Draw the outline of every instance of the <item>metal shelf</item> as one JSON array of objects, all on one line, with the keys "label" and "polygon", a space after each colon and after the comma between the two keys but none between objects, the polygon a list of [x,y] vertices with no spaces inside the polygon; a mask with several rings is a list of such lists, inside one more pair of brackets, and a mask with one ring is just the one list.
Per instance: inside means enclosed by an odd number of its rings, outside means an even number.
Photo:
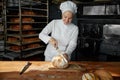
[{"label": "metal shelf", "polygon": [[[80,23],[92,23],[92,24],[120,24],[120,19],[85,19],[85,18],[82,18],[81,19],[80,18],[78,19],[80,21]],[[79,23],[79,22],[78,22]]]},{"label": "metal shelf", "polygon": [[[42,30],[44,28],[34,28],[30,30],[29,31],[33,31]],[[17,32],[21,30],[15,30],[15,29],[8,28],[7,30],[9,31],[13,31]],[[37,34],[32,34],[34,35],[31,34],[30,35],[34,36],[35,35],[39,35]],[[23,31],[27,31],[29,30],[22,30]],[[13,35],[15,35],[14,33]],[[18,33],[18,35],[19,35],[19,34]]]},{"label": "metal shelf", "polygon": [[21,56],[22,55],[12,52],[10,52],[6,54],[2,54],[3,57],[8,58],[12,60],[25,58],[33,56],[39,54],[41,54],[45,51],[33,51],[35,52],[27,53],[25,54]]},{"label": "metal shelf", "polygon": [[[40,14],[36,15],[21,15],[21,17],[36,17],[43,18],[47,18],[49,16],[43,15],[38,15]],[[7,17],[13,17],[11,18],[15,17],[19,18],[19,15],[7,15]]]},{"label": "metal shelf", "polygon": [[[5,34],[6,32],[5,39],[5,52],[4,57],[10,58],[10,59],[14,60],[16,58],[24,58],[38,54],[40,54],[44,52],[45,45],[42,42],[38,37],[39,33],[48,22],[48,0],[42,1],[32,1],[32,3],[28,1],[24,0],[19,0],[14,4],[13,4],[10,2],[11,5],[7,5],[9,4],[5,2],[7,4],[3,5],[5,6],[5,15],[4,13],[5,19]],[[30,20],[26,21],[23,20],[23,18],[29,18]],[[25,25],[29,25],[29,30],[28,28],[27,30]],[[30,12],[34,12],[28,14],[23,12],[28,12],[26,11]],[[35,38],[34,40],[30,40],[31,38]],[[30,32],[33,31],[33,33],[28,33],[26,32]],[[17,49],[12,48],[16,46]],[[16,29],[13,28],[17,26],[17,29],[15,28]],[[16,40],[10,40],[11,38]],[[31,21],[32,18],[34,20],[32,21]],[[17,18],[17,22],[16,20]],[[30,3],[32,4],[29,4]],[[31,46],[33,47],[30,47]]]},{"label": "metal shelf", "polygon": [[[40,47],[31,48],[23,49],[22,52],[24,52],[32,50],[34,51],[36,49],[40,49],[45,47],[43,46],[38,46]],[[22,51],[20,50],[18,50],[16,51],[9,48],[5,48],[9,51],[19,53]],[[44,50],[43,49],[43,51],[44,51]]]},{"label": "metal shelf", "polygon": [[37,41],[25,42],[18,41],[14,42],[6,41],[7,42],[5,43],[12,44],[20,46],[29,44],[34,43],[40,42],[42,40],[35,40]]},{"label": "metal shelf", "polygon": [[[16,38],[21,38],[21,37],[24,38],[24,37],[38,37],[39,34],[23,34],[22,36],[21,34],[8,34],[7,36],[16,37]],[[21,36],[20,35],[21,35]]]},{"label": "metal shelf", "polygon": [[[39,24],[39,23],[43,24],[47,24],[47,22],[22,22],[22,24]],[[19,24],[19,22],[14,23],[16,22],[6,22],[9,24]]]}]

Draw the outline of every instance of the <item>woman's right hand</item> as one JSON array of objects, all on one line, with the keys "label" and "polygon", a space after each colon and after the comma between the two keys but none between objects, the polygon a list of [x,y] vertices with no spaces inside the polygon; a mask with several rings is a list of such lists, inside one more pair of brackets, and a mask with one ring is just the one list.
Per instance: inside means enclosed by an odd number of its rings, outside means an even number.
[{"label": "woman's right hand", "polygon": [[52,44],[56,49],[58,47],[58,43],[56,39],[52,38],[50,38],[49,43]]}]

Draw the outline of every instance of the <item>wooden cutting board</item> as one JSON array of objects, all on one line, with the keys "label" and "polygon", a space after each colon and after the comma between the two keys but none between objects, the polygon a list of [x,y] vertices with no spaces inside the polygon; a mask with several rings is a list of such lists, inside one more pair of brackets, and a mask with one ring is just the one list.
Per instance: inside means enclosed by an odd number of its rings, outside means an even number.
[{"label": "wooden cutting board", "polygon": [[59,68],[55,68],[53,67],[49,68],[49,70],[56,71],[78,71],[85,72],[87,70],[84,66],[76,64],[69,64],[69,66],[68,67],[63,69]]}]

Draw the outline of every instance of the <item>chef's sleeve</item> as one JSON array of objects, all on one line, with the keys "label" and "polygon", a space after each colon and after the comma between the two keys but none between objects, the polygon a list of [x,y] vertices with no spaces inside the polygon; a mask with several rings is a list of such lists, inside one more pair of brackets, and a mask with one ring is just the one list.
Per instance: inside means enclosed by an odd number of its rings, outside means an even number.
[{"label": "chef's sleeve", "polygon": [[66,49],[65,53],[67,53],[69,57],[70,57],[72,53],[75,49],[77,45],[78,33],[78,27],[76,27],[75,31],[74,29],[72,36],[71,34],[71,39]]},{"label": "chef's sleeve", "polygon": [[54,24],[54,20],[52,21],[44,28],[43,29],[39,34],[39,39],[41,39],[46,45],[48,43],[51,37],[51,36],[48,35],[52,32],[52,29],[54,25],[52,24]]}]

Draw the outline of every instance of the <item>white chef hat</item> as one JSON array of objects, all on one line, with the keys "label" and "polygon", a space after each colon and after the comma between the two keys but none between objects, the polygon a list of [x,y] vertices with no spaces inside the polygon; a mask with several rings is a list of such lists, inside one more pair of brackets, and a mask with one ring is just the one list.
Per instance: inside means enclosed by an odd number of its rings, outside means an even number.
[{"label": "white chef hat", "polygon": [[61,2],[60,9],[62,12],[63,13],[66,11],[70,11],[74,14],[77,13],[77,8],[76,4],[71,1],[66,1],[62,3]]}]

